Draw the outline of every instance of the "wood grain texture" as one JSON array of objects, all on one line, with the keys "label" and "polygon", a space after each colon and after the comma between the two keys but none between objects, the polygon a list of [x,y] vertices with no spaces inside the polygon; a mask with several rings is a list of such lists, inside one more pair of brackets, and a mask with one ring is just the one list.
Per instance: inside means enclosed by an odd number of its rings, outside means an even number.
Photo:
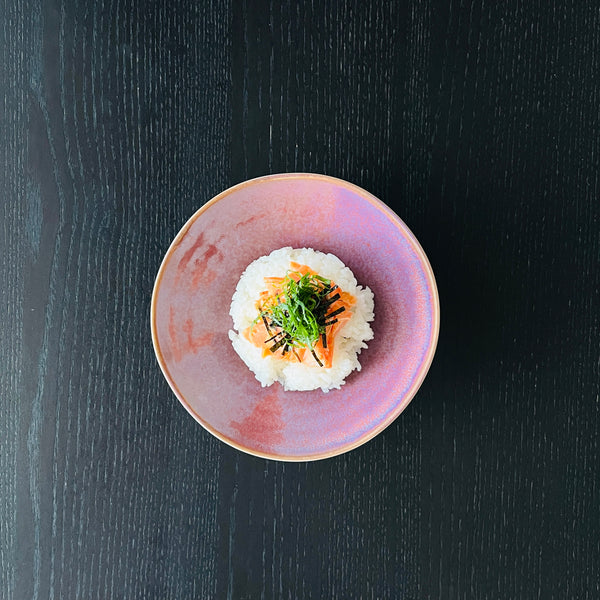
[{"label": "wood grain texture", "polygon": [[[311,2],[262,5],[241,1],[234,10],[233,103],[233,162],[234,180],[282,170],[313,170],[347,178],[376,193],[403,217],[424,244],[439,280],[442,308],[442,337],[431,373],[417,399],[396,424],[366,448],[320,465],[264,468],[263,463],[235,455],[221,469],[221,488],[227,491],[220,521],[230,518],[230,529],[221,533],[221,553],[229,559],[218,580],[228,597],[507,598],[593,597],[598,593],[599,519],[592,506],[598,501],[598,224],[597,137],[595,31],[598,14],[584,5],[449,3],[400,5],[350,2],[326,7]],[[254,558],[243,551],[249,538],[267,553]],[[286,501],[284,485],[290,483],[294,496]],[[583,459],[582,444],[596,460]],[[267,491],[256,493],[262,478]],[[335,528],[338,514],[345,527]]]},{"label": "wood grain texture", "polygon": [[155,364],[149,333],[150,294],[161,256],[189,214],[227,184],[229,167],[229,56],[225,45],[228,20],[224,7],[205,3],[200,6],[155,4],[31,2],[18,7],[15,37],[5,40],[3,51],[26,57],[22,75],[6,73],[16,92],[19,111],[10,121],[12,136],[3,142],[10,176],[3,228],[7,230],[8,309],[14,313],[3,352],[7,380],[2,425],[9,433],[2,456],[12,476],[3,487],[12,501],[3,511],[2,564],[8,573],[4,598],[212,597],[214,590],[216,486],[220,446],[199,430],[173,398]]},{"label": "wood grain texture", "polygon": [[[600,216],[599,11],[594,1],[437,2],[285,1],[183,2],[0,0],[0,248],[5,258],[0,263],[0,597],[11,600],[53,598],[197,598],[584,599],[600,598]],[[153,355],[149,327],[150,295],[160,260],[178,230],[198,207],[230,184],[267,173],[298,170],[326,173],[356,182],[388,203],[414,231],[430,258],[440,289],[442,324],[438,353],[420,393],[396,422],[368,444],[344,456],[308,464],[277,463],[244,455],[211,438],[180,406],[163,380]]]},{"label": "wood grain texture", "polygon": [[16,233],[23,230],[26,217],[25,146],[21,143],[26,134],[25,93],[27,83],[25,57],[22,48],[28,42],[23,22],[23,7],[21,3],[1,3],[0,8],[4,21],[0,29],[0,237],[0,249],[4,258],[0,263],[0,392],[1,413],[0,426],[0,590],[8,600],[12,600],[18,573],[18,564],[15,559],[18,540],[17,521],[17,459],[21,413],[20,396],[20,383],[23,366],[23,307],[22,296],[23,282],[22,265],[28,252],[27,241]]}]

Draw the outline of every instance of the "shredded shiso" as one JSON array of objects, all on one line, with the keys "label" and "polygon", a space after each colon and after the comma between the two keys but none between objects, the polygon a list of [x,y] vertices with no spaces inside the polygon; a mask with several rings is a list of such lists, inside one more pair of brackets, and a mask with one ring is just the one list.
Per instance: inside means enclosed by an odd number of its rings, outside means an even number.
[{"label": "shredded shiso", "polygon": [[304,347],[309,349],[319,366],[324,366],[315,353],[314,346],[320,337],[325,348],[327,344],[326,328],[337,322],[336,316],[345,310],[343,306],[329,313],[328,308],[341,297],[339,293],[329,296],[339,286],[331,284],[331,280],[309,273],[302,275],[296,272],[287,272],[281,293],[274,295],[261,307],[261,311],[256,320],[262,319],[268,333],[275,333],[264,342],[274,342],[270,348],[271,353],[281,348],[284,355],[290,350],[294,352],[297,347]]}]

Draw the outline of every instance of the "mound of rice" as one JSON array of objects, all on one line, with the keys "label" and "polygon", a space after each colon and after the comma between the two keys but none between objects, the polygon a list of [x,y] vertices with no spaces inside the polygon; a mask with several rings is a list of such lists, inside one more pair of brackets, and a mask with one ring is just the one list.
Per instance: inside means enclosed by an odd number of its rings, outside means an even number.
[{"label": "mound of rice", "polygon": [[[310,249],[294,249],[286,246],[252,262],[242,274],[232,299],[230,312],[236,331],[230,329],[229,336],[235,350],[263,386],[270,386],[276,381],[282,384],[285,390],[312,390],[320,388],[325,392],[340,388],[351,371],[362,369],[357,356],[373,337],[373,332],[369,324],[374,318],[374,298],[370,289],[359,286],[352,272],[337,257]],[[334,281],[341,289],[350,293],[356,298],[352,316],[338,332],[336,337],[331,369],[310,364],[287,361],[268,356],[262,358],[262,351],[239,333],[249,327],[257,316],[256,301],[265,288],[264,277],[277,276],[284,277],[290,268],[290,261],[306,265],[323,277]]]}]

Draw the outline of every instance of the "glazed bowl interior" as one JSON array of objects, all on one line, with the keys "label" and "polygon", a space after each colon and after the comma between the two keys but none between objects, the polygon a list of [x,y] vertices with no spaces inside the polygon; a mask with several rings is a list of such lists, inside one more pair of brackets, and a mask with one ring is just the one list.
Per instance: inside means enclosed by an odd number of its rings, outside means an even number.
[{"label": "glazed bowl interior", "polygon": [[[385,428],[403,411],[418,389],[433,359],[439,328],[439,304],[434,278],[425,254],[409,229],[388,207],[362,189],[341,180],[313,174],[281,174],[250,180],[223,192],[195,213],[177,236],[163,260],[153,292],[151,320],[154,345],[159,364],[171,388],[190,414],[217,438],[247,453],[280,460],[312,460],[340,454],[364,443]],[[284,246],[311,248],[336,255],[352,270],[360,285],[371,287],[375,300],[374,338],[360,356],[362,370],[351,374],[339,391],[285,392],[278,383],[264,389],[234,351],[227,336],[232,324],[228,306],[242,272],[255,259]]]}]

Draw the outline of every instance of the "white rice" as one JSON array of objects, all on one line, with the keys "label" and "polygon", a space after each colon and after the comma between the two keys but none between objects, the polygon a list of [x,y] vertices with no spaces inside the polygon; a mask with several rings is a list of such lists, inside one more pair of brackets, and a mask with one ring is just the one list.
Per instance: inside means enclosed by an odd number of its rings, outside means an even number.
[{"label": "white rice", "polygon": [[[252,262],[242,274],[232,299],[230,312],[236,331],[230,329],[229,336],[235,350],[263,386],[270,386],[276,381],[282,384],[285,390],[311,390],[320,388],[325,392],[341,386],[352,371],[362,369],[357,356],[373,337],[373,332],[369,324],[374,318],[374,305],[373,294],[370,289],[359,286],[352,272],[337,257],[310,249],[294,249],[286,246]],[[256,300],[265,288],[264,277],[285,276],[290,267],[290,261],[306,265],[325,278],[333,280],[342,290],[348,292],[356,298],[352,316],[336,334],[332,368],[320,367],[315,360],[315,365],[281,360],[270,356],[262,357],[262,350],[251,343],[240,333],[252,324],[257,315]]]}]

